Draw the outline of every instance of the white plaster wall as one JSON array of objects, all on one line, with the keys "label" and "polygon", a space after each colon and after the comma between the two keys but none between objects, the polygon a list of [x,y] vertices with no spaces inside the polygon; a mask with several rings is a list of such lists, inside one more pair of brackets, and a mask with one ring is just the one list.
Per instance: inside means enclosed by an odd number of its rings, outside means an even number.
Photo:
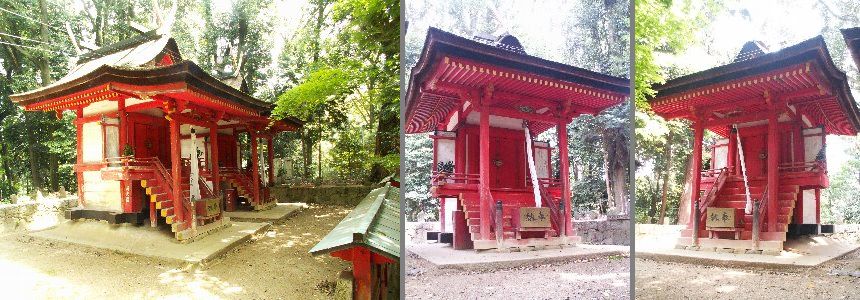
[{"label": "white plaster wall", "polygon": [[[181,155],[184,159],[190,157],[191,153],[192,145],[190,139],[182,139],[181,142]],[[205,159],[206,155],[206,149],[204,141],[202,137],[198,135],[196,141],[197,146],[199,150],[204,152],[198,157]]]},{"label": "white plaster wall", "polygon": [[815,191],[813,190],[803,190],[801,195],[802,199],[803,211],[803,219],[802,217],[803,224],[816,224],[816,214]]},{"label": "white plaster wall", "polygon": [[437,162],[446,162],[451,161],[452,163],[455,159],[455,141],[447,139],[437,139],[437,149],[436,147],[437,155]]},{"label": "white plaster wall", "polygon": [[102,126],[97,122],[91,122],[87,123],[84,123],[82,127],[82,139],[81,144],[83,155],[83,162],[101,162],[104,157],[104,144]]},{"label": "white plaster wall", "polygon": [[444,232],[453,232],[453,226],[454,228],[453,219],[453,213],[456,209],[457,203],[457,198],[447,198],[444,209],[445,211],[445,222],[446,226]]},{"label": "white plaster wall", "polygon": [[88,209],[109,210],[118,212],[122,211],[122,207],[119,181],[106,180],[102,180],[100,171],[87,171],[83,173],[83,187],[84,207]]},{"label": "white plaster wall", "polygon": [[723,168],[727,166],[728,146],[728,139],[721,139],[716,142],[716,146],[714,149],[715,153],[714,154],[714,164],[713,169],[718,169]]},{"label": "white plaster wall", "polygon": [[104,126],[105,134],[105,140],[106,144],[104,149],[106,158],[112,158],[120,156],[119,133],[119,128],[115,126]]}]

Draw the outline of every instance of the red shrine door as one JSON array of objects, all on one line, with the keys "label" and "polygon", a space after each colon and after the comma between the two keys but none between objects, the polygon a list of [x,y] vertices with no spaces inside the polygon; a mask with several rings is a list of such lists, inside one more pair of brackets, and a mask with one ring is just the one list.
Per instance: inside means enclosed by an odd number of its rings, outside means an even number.
[{"label": "red shrine door", "polygon": [[[762,177],[767,175],[767,166],[766,162],[767,148],[766,146],[767,136],[764,132],[759,134],[746,136],[741,138],[741,142],[743,146],[745,164],[748,177]],[[740,171],[740,166],[738,166],[738,170]]]},{"label": "red shrine door", "polygon": [[169,150],[169,141],[167,141],[163,126],[159,126],[147,123],[134,123],[134,129],[135,138],[133,146],[135,151],[135,157],[140,158],[149,158],[156,157],[165,165],[169,165],[169,155],[166,155]]},{"label": "red shrine door", "polygon": [[230,168],[237,168],[237,149],[236,138],[232,135],[222,134],[218,134],[218,154],[219,165],[223,167]]},{"label": "red shrine door", "polygon": [[490,188],[523,188],[524,184],[523,169],[524,155],[523,151],[522,140],[503,137],[491,137],[490,144]]}]

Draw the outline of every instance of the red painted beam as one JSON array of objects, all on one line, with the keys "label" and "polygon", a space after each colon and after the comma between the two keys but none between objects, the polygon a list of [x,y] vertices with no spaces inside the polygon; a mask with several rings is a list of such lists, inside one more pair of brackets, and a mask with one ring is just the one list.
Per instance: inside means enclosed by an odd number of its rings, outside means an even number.
[{"label": "red painted beam", "polygon": [[220,175],[219,155],[217,126],[215,127],[210,127],[209,135],[210,135],[209,141],[210,147],[210,157],[209,157],[211,164],[210,168],[212,175],[213,188],[213,192],[218,196],[222,195],[220,187],[221,182]]},{"label": "red painted beam", "polygon": [[700,228],[693,228],[694,221],[696,217],[697,213],[695,209],[695,202],[699,200],[699,192],[701,185],[701,176],[702,160],[702,147],[704,128],[703,122],[694,119],[694,135],[692,155],[693,171],[693,182],[691,190],[692,191],[691,195],[690,208],[689,227],[693,230],[697,230]]},{"label": "red painted beam", "polygon": [[268,174],[268,178],[269,186],[273,185],[275,180],[275,176],[273,163],[274,157],[273,139],[270,135],[267,139],[267,158]]},{"label": "red painted beam", "polygon": [[372,297],[372,285],[373,287],[371,264],[371,252],[363,247],[354,247],[352,256],[354,284],[354,290],[353,299],[358,300],[370,300]]},{"label": "red painted beam", "polygon": [[187,227],[190,219],[185,217],[184,196],[181,187],[182,180],[181,177],[182,166],[181,157],[181,149],[179,136],[180,132],[180,122],[175,118],[170,118],[169,125],[169,130],[170,146],[172,186],[173,186],[172,194],[175,219],[174,222],[181,222],[182,226],[178,226],[180,231]]},{"label": "red painted beam", "polygon": [[[522,119],[532,121],[536,121],[540,122],[551,123],[566,122],[566,118],[558,118],[545,115],[531,113],[527,113],[512,109],[506,108],[492,107],[488,107],[489,114],[492,115],[507,117],[518,119]],[[483,107],[478,110],[485,110]]]},{"label": "red painted beam", "polygon": [[768,119],[767,152],[767,182],[768,186],[767,223],[768,232],[775,232],[778,218],[779,206],[778,207],[779,177],[778,165],[779,163],[779,139],[778,114],[772,111]]},{"label": "red painted beam", "polygon": [[257,136],[255,133],[251,133],[250,135],[251,154],[252,168],[252,181],[253,191],[252,191],[254,205],[260,205],[260,197],[259,174],[259,169],[258,146]]},{"label": "red painted beam", "polygon": [[573,236],[575,233],[572,224],[572,214],[570,196],[569,156],[568,149],[568,139],[566,127],[567,123],[563,122],[556,123],[556,128],[558,136],[559,148],[560,172],[562,191],[561,201],[564,201],[565,227],[563,231],[566,236]]},{"label": "red painted beam", "polygon": [[479,171],[480,215],[480,236],[482,240],[490,240],[490,229],[491,211],[493,199],[490,190],[490,169],[489,146],[490,140],[489,136],[490,132],[489,119],[490,114],[489,103],[492,96],[493,89],[491,85],[485,91],[481,101],[479,143]]},{"label": "red painted beam", "polygon": [[[82,145],[83,141],[82,136],[82,130],[83,123],[78,123],[77,120],[83,118],[83,109],[79,107],[76,111],[76,120],[75,124],[76,128],[76,166],[83,164],[83,156]],[[77,188],[78,200],[79,206],[84,207],[86,202],[83,193],[83,175],[82,171],[75,170],[77,182]]]}]

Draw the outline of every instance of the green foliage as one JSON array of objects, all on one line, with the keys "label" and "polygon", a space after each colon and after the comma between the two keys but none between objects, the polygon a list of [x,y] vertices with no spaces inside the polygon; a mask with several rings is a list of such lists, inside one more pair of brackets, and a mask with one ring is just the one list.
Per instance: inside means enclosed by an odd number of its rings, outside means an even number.
[{"label": "green foliage", "polygon": [[635,93],[635,100],[637,109],[646,110],[649,106],[647,102],[648,98],[655,96],[652,85],[664,83],[667,75],[666,71],[670,66],[658,64],[656,57],[661,54],[676,54],[681,52],[694,42],[696,30],[700,29],[705,21],[706,14],[716,11],[718,7],[714,1],[706,1],[696,6],[689,0],[674,1],[670,0],[634,0],[636,13],[635,22],[635,70],[636,74],[634,83]]},{"label": "green foliage", "polygon": [[329,154],[331,157],[331,168],[336,172],[337,176],[345,182],[353,181],[360,184],[366,177],[368,169],[368,161],[365,159],[370,156],[369,147],[364,144],[368,140],[363,136],[366,135],[360,128],[353,128],[341,132]]},{"label": "green foliage", "polygon": [[[346,0],[334,1],[322,0],[311,2],[306,11],[304,26],[298,30],[296,38],[289,43],[281,57],[281,65],[291,70],[285,74],[290,87],[279,95],[275,112],[276,116],[296,116],[306,121],[305,127],[298,134],[303,147],[296,159],[303,162],[304,176],[309,177],[314,146],[318,155],[322,150],[318,143],[344,136],[352,136],[361,140],[348,147],[343,142],[335,140],[335,144],[344,146],[328,154],[334,165],[331,169],[338,173],[344,168],[341,159],[347,156],[362,160],[365,170],[361,178],[372,183],[398,170],[399,158],[399,46],[399,2],[388,0]],[[370,133],[354,136],[344,131],[361,130]],[[317,159],[317,168],[322,169],[322,160]]]},{"label": "green foliage", "polygon": [[321,107],[333,101],[341,101],[351,92],[349,88],[349,76],[342,70],[325,68],[311,73],[304,82],[280,95],[278,99],[277,106],[273,113],[276,117],[281,118],[288,116],[293,116],[307,120],[313,118]]},{"label": "green foliage", "polygon": [[405,137],[405,158],[404,165],[405,175],[403,178],[402,185],[405,191],[405,209],[407,221],[426,221],[417,219],[422,211],[435,216],[439,209],[439,202],[430,197],[429,184],[433,156],[432,147],[432,141],[427,134],[412,134]]},{"label": "green foliage", "polygon": [[839,166],[837,172],[829,174],[830,187],[823,190],[821,207],[822,219],[822,223],[835,223],[840,224],[851,223],[855,224],[860,222],[860,207],[857,200],[860,199],[860,158],[860,137],[854,137],[844,138],[851,143],[850,148],[843,154],[850,158],[843,164]]}]

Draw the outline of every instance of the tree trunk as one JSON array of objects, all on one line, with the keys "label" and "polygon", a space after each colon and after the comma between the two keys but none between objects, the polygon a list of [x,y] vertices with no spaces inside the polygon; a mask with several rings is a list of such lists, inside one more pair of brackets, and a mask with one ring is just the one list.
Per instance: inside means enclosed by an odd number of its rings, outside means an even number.
[{"label": "tree trunk", "polygon": [[666,201],[668,190],[668,182],[671,175],[672,155],[673,133],[670,129],[667,139],[664,151],[664,158],[666,163],[665,168],[663,172],[662,191],[661,198],[661,205],[659,217],[659,224],[665,224]]},{"label": "tree trunk", "polygon": [[303,133],[300,138],[302,148],[303,170],[303,179],[309,180],[311,176],[312,152],[313,142],[311,138],[309,137],[307,133]]},{"label": "tree trunk", "polygon": [[57,154],[51,153],[49,155],[49,162],[51,191],[56,193],[59,189],[59,182],[58,161]]},{"label": "tree trunk", "polygon": [[[657,204],[657,199],[656,195],[657,191],[660,187],[657,184],[658,181],[662,176],[658,173],[656,177],[653,181],[648,179],[648,186],[649,188],[647,193],[648,197],[649,208],[647,214],[648,219],[651,224],[656,223],[655,216],[656,218]],[[641,199],[644,201],[645,199]]]},{"label": "tree trunk", "polygon": [[603,137],[604,138],[606,175],[607,194],[611,202],[618,212],[622,214],[628,214],[628,208],[626,202],[628,198],[626,184],[627,172],[626,168],[627,160],[629,156],[627,144],[622,131],[627,129],[623,128],[611,128],[604,130]]},{"label": "tree trunk", "polygon": [[32,130],[28,130],[27,138],[28,146],[29,165],[30,167],[31,183],[34,191],[41,190],[43,184],[41,178],[40,171],[38,165],[39,157],[38,159],[37,146],[36,139]]}]

